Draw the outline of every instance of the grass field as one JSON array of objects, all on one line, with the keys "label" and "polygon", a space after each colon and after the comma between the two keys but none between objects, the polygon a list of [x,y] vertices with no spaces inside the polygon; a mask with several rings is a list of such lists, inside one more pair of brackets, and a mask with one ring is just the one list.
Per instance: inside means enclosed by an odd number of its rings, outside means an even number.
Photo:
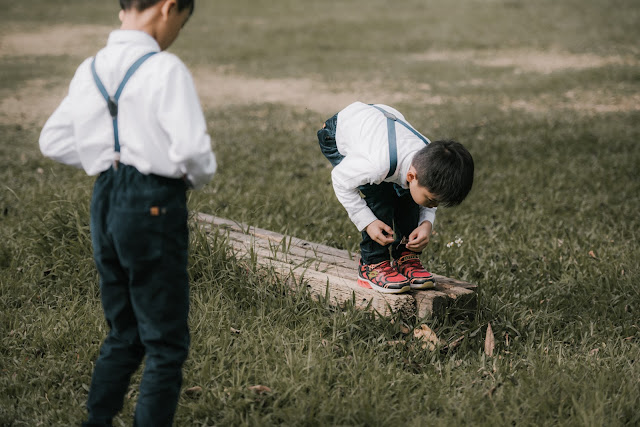
[{"label": "grass field", "polygon": [[[378,0],[308,2],[301,0],[211,2],[199,0],[195,14],[172,49],[193,70],[219,160],[219,173],[204,190],[190,194],[189,208],[352,251],[358,250],[358,233],[333,195],[328,164],[317,148],[315,132],[325,119],[354,100],[393,104],[430,139],[455,138],[469,147],[476,164],[475,185],[468,199],[458,208],[439,210],[433,239],[422,258],[433,272],[479,284],[479,305],[472,318],[386,319],[347,306],[337,309],[304,293],[291,293],[275,274],[244,259],[234,259],[222,238],[210,245],[194,223],[191,235],[192,345],[175,424],[181,426],[228,425],[640,425],[640,87],[640,4],[634,0],[410,0],[394,3]],[[93,178],[41,157],[37,144],[40,127],[62,98],[78,63],[102,46],[111,27],[117,26],[117,2],[33,0],[0,2],[0,292],[0,426],[77,425],[82,419],[93,364],[106,331],[91,252],[88,210]],[[446,343],[465,337],[455,349],[428,351],[409,331],[425,322]],[[129,425],[137,394],[138,372],[115,425]],[[484,337],[490,323],[497,342],[493,358],[484,354]],[[446,246],[459,236],[462,246]],[[254,391],[256,385],[268,386],[269,391]]]}]

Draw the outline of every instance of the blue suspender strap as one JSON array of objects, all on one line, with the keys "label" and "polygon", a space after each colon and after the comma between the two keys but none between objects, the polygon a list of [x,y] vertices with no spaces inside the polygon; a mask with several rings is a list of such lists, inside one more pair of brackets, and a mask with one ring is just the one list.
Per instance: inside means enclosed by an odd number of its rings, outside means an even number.
[{"label": "blue suspender strap", "polygon": [[377,106],[373,105],[372,106],[383,113],[387,120],[388,139],[389,149],[390,167],[386,178],[388,178],[394,174],[397,166],[397,147],[396,140],[395,121],[397,120],[396,116]]},{"label": "blue suspender strap", "polygon": [[130,78],[145,61],[152,56],[158,52],[150,52],[144,55],[131,65],[116,92],[115,97],[116,102],[118,101],[124,87]]},{"label": "blue suspender strap", "polygon": [[389,171],[385,179],[390,177],[395,173],[397,166],[397,147],[395,126],[395,122],[399,123],[409,130],[426,144],[430,142],[409,125],[403,121],[399,119],[393,114],[375,105],[369,104],[384,114],[387,119],[388,140],[389,146],[389,150],[390,166]]},{"label": "blue suspender strap", "polygon": [[117,119],[118,113],[118,102],[121,94],[127,82],[135,72],[148,58],[157,53],[158,52],[149,52],[134,62],[127,71],[114,96],[109,96],[95,69],[95,56],[91,64],[91,69],[94,80],[99,90],[107,103],[107,107],[112,118],[114,133],[114,150],[116,154],[116,167],[119,160],[120,147],[118,129],[118,123]]},{"label": "blue suspender strap", "polygon": [[399,119],[396,120],[396,121],[401,124],[415,135],[427,145],[429,144],[429,141],[423,136],[413,128],[409,125],[403,121]]}]

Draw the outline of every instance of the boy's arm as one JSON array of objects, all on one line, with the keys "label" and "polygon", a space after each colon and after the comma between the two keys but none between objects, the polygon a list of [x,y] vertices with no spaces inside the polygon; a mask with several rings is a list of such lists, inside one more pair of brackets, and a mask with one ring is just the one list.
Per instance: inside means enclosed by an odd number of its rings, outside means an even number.
[{"label": "boy's arm", "polygon": [[357,159],[347,156],[342,160],[340,164],[333,169],[332,174],[333,185],[336,196],[347,212],[351,221],[355,224],[359,231],[364,230],[368,225],[377,220],[377,218],[367,205],[364,199],[360,197],[360,193],[358,187],[365,184],[378,183],[376,180],[371,178],[372,174],[371,171],[376,169],[371,164],[363,159]]},{"label": "boy's arm", "polygon": [[204,117],[191,75],[184,64],[177,62],[175,66],[170,69],[167,82],[161,94],[158,108],[160,124],[170,137],[171,143],[168,157],[179,166],[189,184],[195,188],[199,188],[211,180],[217,168],[216,158],[211,149],[211,141],[207,131]]},{"label": "boy's arm", "polygon": [[48,157],[58,162],[80,168],[82,167],[76,145],[72,120],[71,101],[69,96],[66,96],[62,102],[46,122],[40,134],[39,143],[40,149],[44,156]]}]

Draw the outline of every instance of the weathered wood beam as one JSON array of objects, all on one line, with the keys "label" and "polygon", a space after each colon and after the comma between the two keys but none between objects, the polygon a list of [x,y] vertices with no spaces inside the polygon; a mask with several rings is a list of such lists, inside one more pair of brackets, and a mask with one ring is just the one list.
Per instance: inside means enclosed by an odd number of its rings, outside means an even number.
[{"label": "weathered wood beam", "polygon": [[356,282],[359,256],[343,250],[235,222],[222,218],[196,212],[195,220],[212,231],[223,233],[228,237],[230,246],[238,257],[254,256],[259,264],[272,269],[285,279],[297,283],[306,283],[312,295],[324,298],[328,294],[331,302],[339,306],[351,301],[356,307],[372,309],[384,316],[396,311],[407,317],[416,316],[421,318],[444,314],[451,305],[468,310],[474,307],[476,300],[475,285],[469,283],[439,275],[434,275],[436,279],[436,289],[427,291],[413,291],[399,295],[385,294],[358,286]]}]

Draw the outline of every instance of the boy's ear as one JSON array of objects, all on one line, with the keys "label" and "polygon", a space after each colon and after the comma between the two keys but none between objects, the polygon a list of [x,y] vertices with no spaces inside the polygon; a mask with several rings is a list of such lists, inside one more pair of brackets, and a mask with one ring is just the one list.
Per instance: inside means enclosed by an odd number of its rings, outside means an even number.
[{"label": "boy's ear", "polygon": [[410,182],[411,182],[417,178],[416,171],[414,167],[412,165],[407,173],[407,181]]},{"label": "boy's ear", "polygon": [[119,13],[119,19],[122,23],[124,19],[124,15],[125,11],[121,9]]},{"label": "boy's ear", "polygon": [[164,1],[161,7],[161,12],[162,16],[166,19],[170,14],[172,11],[177,10],[177,4],[176,0],[164,0]]}]

